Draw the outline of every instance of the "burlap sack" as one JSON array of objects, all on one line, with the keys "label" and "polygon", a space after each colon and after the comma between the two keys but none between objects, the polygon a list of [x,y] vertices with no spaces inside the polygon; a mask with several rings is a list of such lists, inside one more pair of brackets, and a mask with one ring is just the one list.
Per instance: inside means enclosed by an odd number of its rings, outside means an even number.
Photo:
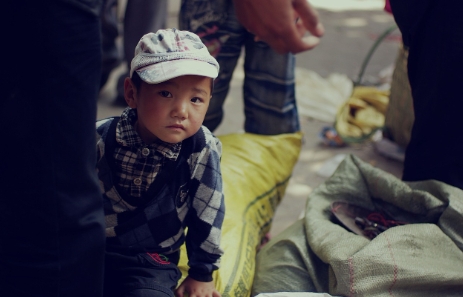
[{"label": "burlap sack", "polygon": [[[256,270],[253,286],[253,296],[259,293],[284,292],[323,292],[339,296],[463,296],[463,191],[438,181],[427,181],[405,183],[393,176],[368,164],[353,156],[348,156],[329,179],[311,193],[308,199],[304,218],[271,240],[257,255]],[[349,231],[334,220],[330,207],[333,201],[345,201],[372,210],[387,206],[389,210],[410,224],[390,228],[371,240]]]}]

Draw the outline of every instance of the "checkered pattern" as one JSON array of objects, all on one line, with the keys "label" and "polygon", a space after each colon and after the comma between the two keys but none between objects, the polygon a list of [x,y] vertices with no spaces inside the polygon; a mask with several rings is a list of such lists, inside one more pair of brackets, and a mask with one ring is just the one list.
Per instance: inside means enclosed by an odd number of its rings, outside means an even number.
[{"label": "checkered pattern", "polygon": [[[134,125],[136,121],[137,117],[136,109],[126,108],[122,114],[116,130],[116,140],[120,145],[115,148],[114,157],[116,164],[116,170],[115,175],[117,184],[132,197],[141,197],[144,192],[146,192],[158,173],[161,167],[163,157],[176,161],[181,148],[181,143],[175,144],[166,143],[160,140],[150,145],[146,145],[135,130]],[[133,183],[138,176],[140,183]],[[143,155],[144,150],[149,151],[149,154]]]},{"label": "checkered pattern", "polygon": [[[162,145],[151,148],[149,157],[140,158],[136,152],[143,143],[135,139],[130,119],[133,115],[130,110],[126,110],[114,130],[110,131],[115,118],[103,120],[97,123],[97,143],[99,155],[97,168],[104,199],[108,249],[115,247],[132,251],[145,251],[169,254],[178,251],[181,245],[186,242],[189,258],[190,276],[201,281],[212,281],[212,272],[219,267],[220,257],[223,253],[220,247],[221,229],[225,209],[220,168],[221,142],[212,135],[208,129],[203,127],[193,136],[185,140],[178,147],[173,146],[169,149]],[[136,164],[140,161],[150,163],[147,167],[151,168],[151,172],[143,171],[145,176],[157,176],[152,172],[164,169],[159,164],[165,162],[166,156],[177,156],[176,168],[158,194],[154,198],[150,179],[146,178],[147,189],[140,188],[141,196],[130,196],[123,185],[133,178],[132,174],[138,170],[122,168],[122,164]],[[123,178],[118,179],[124,183],[112,184],[117,172],[126,172]],[[160,157],[155,159],[151,153],[152,148]],[[185,228],[188,228],[188,233],[185,237]]]}]

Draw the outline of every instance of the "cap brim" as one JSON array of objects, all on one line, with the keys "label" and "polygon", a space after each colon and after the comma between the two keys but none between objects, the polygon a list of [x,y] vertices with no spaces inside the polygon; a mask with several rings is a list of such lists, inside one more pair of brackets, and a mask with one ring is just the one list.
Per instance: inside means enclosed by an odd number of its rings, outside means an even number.
[{"label": "cap brim", "polygon": [[147,83],[152,84],[160,83],[171,79],[177,77],[187,75],[196,75],[208,77],[215,79],[218,75],[218,71],[217,67],[204,61],[179,59],[181,60],[172,60],[151,65],[142,68],[137,70],[136,71],[142,80]]}]

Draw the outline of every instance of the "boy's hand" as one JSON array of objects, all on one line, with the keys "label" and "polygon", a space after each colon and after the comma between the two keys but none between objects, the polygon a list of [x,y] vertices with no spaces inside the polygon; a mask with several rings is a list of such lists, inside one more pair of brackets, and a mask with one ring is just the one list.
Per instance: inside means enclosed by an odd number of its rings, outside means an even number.
[{"label": "boy's hand", "polygon": [[213,282],[203,282],[197,281],[189,277],[188,276],[176,290],[174,295],[177,297],[187,297],[185,296],[192,297],[221,297],[220,293],[216,290]]}]

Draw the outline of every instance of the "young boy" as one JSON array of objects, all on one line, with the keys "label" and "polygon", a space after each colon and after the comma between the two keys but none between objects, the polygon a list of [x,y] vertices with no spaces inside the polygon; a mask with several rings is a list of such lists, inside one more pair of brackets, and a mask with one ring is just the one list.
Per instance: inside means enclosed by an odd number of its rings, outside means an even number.
[{"label": "young boy", "polygon": [[[136,46],[134,58],[131,63],[130,77],[125,80],[125,98],[128,105],[120,117],[108,118],[97,122],[98,173],[103,194],[107,237],[104,296],[112,297],[153,296],[175,296],[197,296],[220,296],[212,281],[212,274],[219,266],[220,258],[223,253],[220,247],[221,228],[224,216],[224,201],[220,168],[221,144],[202,124],[210,101],[214,80],[218,74],[219,66],[197,35],[186,31],[167,29],[144,35]],[[180,247],[185,241],[187,249],[189,270],[187,278],[175,289],[182,274],[177,267]]]}]

